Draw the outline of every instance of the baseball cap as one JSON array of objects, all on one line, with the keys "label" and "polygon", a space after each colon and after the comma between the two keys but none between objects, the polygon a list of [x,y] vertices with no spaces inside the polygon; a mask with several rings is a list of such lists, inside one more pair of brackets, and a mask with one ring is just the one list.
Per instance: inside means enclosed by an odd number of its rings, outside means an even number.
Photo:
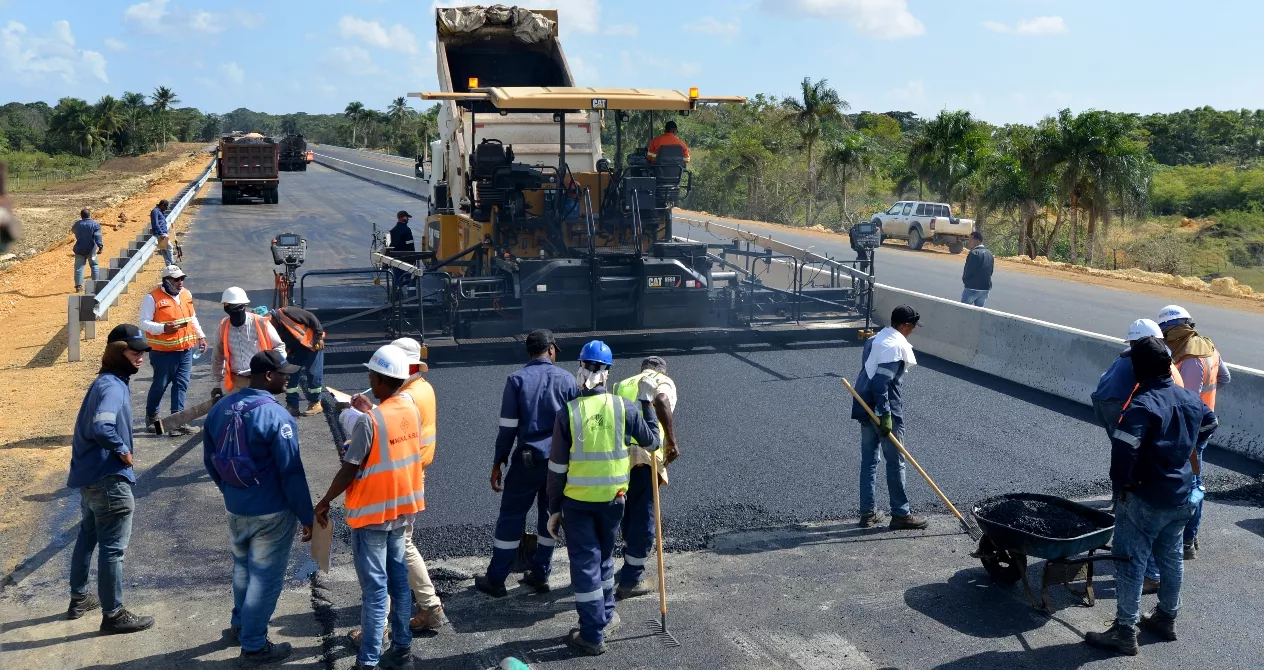
[{"label": "baseball cap", "polygon": [[172,264],[164,267],[161,273],[161,278],[183,278],[187,276],[177,265]]},{"label": "baseball cap", "polygon": [[920,316],[916,310],[908,305],[900,305],[895,308],[892,313],[890,323],[892,327],[905,324],[919,325]]},{"label": "baseball cap", "polygon": [[407,211],[403,210],[399,210],[397,213],[397,218],[413,218]]},{"label": "baseball cap", "polygon": [[128,323],[116,325],[110,332],[107,339],[107,343],[122,342],[126,342],[129,348],[140,352],[150,351],[151,347],[147,343],[141,330],[135,325]]},{"label": "baseball cap", "polygon": [[285,374],[293,374],[299,371],[300,367],[290,363],[276,350],[269,350],[256,353],[250,361],[250,374],[260,374],[268,372],[279,372]]}]

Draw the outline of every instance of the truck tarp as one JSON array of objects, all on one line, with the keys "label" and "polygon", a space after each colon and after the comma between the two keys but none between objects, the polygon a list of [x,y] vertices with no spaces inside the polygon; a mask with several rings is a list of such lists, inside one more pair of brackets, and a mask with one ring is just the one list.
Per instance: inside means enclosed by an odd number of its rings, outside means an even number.
[{"label": "truck tarp", "polygon": [[457,35],[474,33],[486,25],[511,28],[515,37],[526,43],[537,43],[549,39],[555,28],[555,22],[542,15],[520,7],[507,7],[503,5],[495,5],[487,8],[478,6],[451,8],[439,8],[438,13],[438,28],[441,36]]}]

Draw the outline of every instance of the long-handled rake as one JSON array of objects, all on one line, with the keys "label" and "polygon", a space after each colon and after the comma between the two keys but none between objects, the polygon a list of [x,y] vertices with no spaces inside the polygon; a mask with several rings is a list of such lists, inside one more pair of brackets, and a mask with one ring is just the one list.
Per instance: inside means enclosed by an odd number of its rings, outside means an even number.
[{"label": "long-handled rake", "polygon": [[666,584],[664,568],[663,539],[659,484],[659,468],[657,454],[651,454],[653,495],[655,518],[659,600],[660,606],[660,618],[656,620],[652,619],[647,622],[654,634],[668,647],[679,647],[680,643],[668,629],[666,621],[667,613]]}]

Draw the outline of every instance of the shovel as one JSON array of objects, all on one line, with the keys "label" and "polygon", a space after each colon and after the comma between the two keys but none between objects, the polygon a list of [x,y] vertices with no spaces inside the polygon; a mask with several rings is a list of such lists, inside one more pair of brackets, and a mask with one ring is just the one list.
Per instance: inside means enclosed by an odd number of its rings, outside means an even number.
[{"label": "shovel", "polygon": [[[975,541],[981,540],[983,536],[980,529],[968,522],[901,443],[895,435],[886,436],[897,448],[904,457],[920,474],[948,508],[957,518],[964,531]],[[863,407],[875,425],[880,425],[880,421],[870,407],[860,396],[845,377],[842,381],[858,403]]]}]

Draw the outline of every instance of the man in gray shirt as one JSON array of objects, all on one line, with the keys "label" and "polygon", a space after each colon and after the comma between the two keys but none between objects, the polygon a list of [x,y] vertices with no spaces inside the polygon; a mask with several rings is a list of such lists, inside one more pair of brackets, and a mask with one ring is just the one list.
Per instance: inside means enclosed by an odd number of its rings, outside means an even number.
[{"label": "man in gray shirt", "polygon": [[83,291],[84,271],[84,264],[90,264],[92,273],[91,278],[96,281],[99,272],[97,254],[103,251],[103,242],[100,224],[91,218],[91,211],[85,208],[80,211],[81,218],[72,225],[71,231],[76,239],[73,246],[74,260],[74,274],[75,292]]}]

